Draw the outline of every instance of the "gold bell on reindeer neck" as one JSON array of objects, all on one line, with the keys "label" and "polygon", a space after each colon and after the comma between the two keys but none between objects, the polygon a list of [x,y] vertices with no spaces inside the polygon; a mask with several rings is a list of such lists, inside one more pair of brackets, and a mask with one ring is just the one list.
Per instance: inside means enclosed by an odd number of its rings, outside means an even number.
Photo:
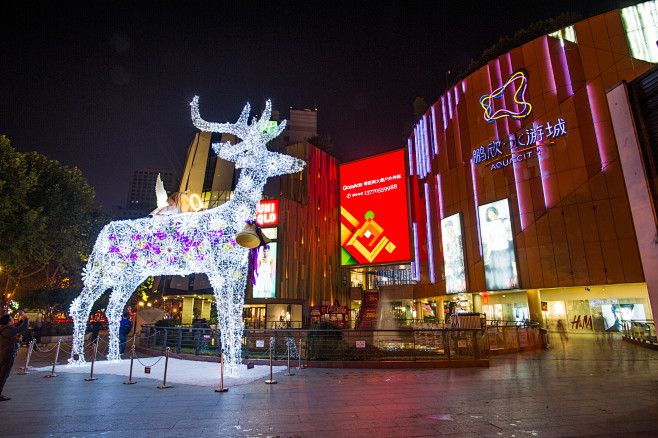
[{"label": "gold bell on reindeer neck", "polygon": [[236,235],[235,240],[237,244],[243,247],[251,249],[270,243],[272,241],[263,235],[257,223],[254,221],[252,222],[247,222],[242,230]]}]

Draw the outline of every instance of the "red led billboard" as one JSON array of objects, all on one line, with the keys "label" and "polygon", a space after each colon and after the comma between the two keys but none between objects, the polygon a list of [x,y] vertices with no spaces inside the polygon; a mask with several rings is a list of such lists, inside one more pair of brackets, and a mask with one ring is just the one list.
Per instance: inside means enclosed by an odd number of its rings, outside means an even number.
[{"label": "red led billboard", "polygon": [[256,220],[261,226],[266,227],[276,225],[278,224],[278,213],[279,209],[278,200],[264,200],[258,202],[256,210]]},{"label": "red led billboard", "polygon": [[341,265],[350,265],[410,261],[409,220],[406,179],[405,149],[369,158],[340,166],[341,210]]}]

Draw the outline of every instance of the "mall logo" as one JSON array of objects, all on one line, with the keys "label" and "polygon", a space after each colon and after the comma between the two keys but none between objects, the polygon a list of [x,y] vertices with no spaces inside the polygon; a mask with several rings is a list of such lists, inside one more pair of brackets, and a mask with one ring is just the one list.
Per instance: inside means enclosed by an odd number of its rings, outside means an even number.
[{"label": "mall logo", "polygon": [[[526,100],[525,96],[527,88],[527,72],[522,69],[512,74],[505,84],[495,90],[490,94],[484,95],[480,98],[480,104],[484,110],[484,117],[487,122],[492,123],[496,120],[505,117],[510,117],[517,120],[521,120],[525,118],[530,114],[532,107]],[[513,95],[514,102],[516,103],[518,109],[515,111],[505,108],[496,109],[496,104],[502,107],[502,99],[508,87],[512,85],[515,82],[516,90]]]}]

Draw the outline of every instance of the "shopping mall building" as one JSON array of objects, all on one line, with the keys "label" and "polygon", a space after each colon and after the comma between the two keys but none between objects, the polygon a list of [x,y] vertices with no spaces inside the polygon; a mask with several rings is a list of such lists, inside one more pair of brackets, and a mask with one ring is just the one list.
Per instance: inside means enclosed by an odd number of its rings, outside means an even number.
[{"label": "shopping mall building", "polygon": [[654,279],[656,267],[655,163],[652,158],[652,123],[651,93],[655,101],[656,69],[651,70],[658,61],[657,2],[646,3],[596,16],[514,48],[456,83],[418,120],[407,144],[411,217],[414,250],[412,268],[414,309],[424,316],[451,301],[454,308],[485,313],[488,320],[509,321],[536,320],[550,324],[562,319],[572,331],[619,331],[619,319],[649,320],[658,308],[658,282]]},{"label": "shopping mall building", "polygon": [[[461,312],[483,312],[489,321],[516,322],[531,320],[550,325],[561,319],[571,331],[618,331],[620,318],[646,320],[658,311],[658,284],[655,201],[658,186],[651,146],[658,137],[658,113],[652,106],[658,92],[656,65],[658,61],[658,8],[655,2],[609,12],[537,38],[496,57],[449,88],[417,122],[407,144],[395,151],[344,165],[306,141],[278,148],[307,162],[303,173],[281,177],[278,199],[263,200],[261,223],[273,241],[266,254],[259,252],[257,268],[246,291],[244,319],[247,328],[305,327],[325,319],[343,326],[394,328],[421,321],[442,323],[446,315]],[[191,146],[181,189],[199,193],[206,208],[230,197],[231,176],[236,175],[210,153],[210,134],[200,132]],[[191,321],[193,308],[206,317],[213,294],[201,278],[169,293],[189,302],[185,311]]]}]

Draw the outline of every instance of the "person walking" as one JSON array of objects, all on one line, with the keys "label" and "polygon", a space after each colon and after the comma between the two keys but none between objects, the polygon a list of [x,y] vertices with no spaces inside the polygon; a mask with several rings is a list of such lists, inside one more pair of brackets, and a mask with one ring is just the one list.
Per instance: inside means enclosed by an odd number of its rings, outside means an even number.
[{"label": "person walking", "polygon": [[19,316],[19,322],[14,325],[14,320],[10,314],[0,317],[0,401],[7,401],[11,398],[2,395],[3,389],[14,363],[15,357],[18,352],[21,335],[27,331],[29,327],[29,320],[27,316],[24,312],[20,311]]},{"label": "person walking", "polygon": [[557,330],[559,334],[561,340],[563,352],[565,350],[568,339],[566,328],[566,326],[562,320],[560,318],[557,323]]},{"label": "person walking", "polygon": [[102,325],[99,314],[97,315],[94,320],[90,323],[91,341],[89,342],[93,343],[98,337],[100,329],[101,331]]},{"label": "person walking", "polygon": [[41,333],[42,329],[42,325],[43,325],[41,317],[38,317],[33,326],[34,337],[36,342],[36,344],[40,344]]},{"label": "person walking", "polygon": [[132,324],[129,318],[129,313],[124,311],[122,320],[120,322],[119,332],[120,340],[120,354],[123,355],[125,351],[126,344],[128,335],[132,327]]}]

